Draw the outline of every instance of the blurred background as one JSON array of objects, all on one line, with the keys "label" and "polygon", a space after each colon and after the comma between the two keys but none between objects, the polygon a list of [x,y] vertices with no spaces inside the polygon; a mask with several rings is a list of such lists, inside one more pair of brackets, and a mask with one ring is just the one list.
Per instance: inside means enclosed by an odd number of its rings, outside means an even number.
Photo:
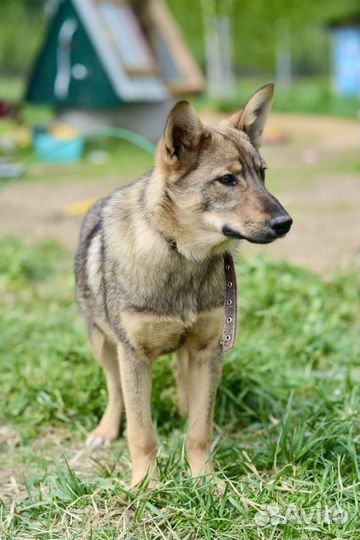
[{"label": "blurred background", "polygon": [[[269,537],[312,538],[357,538],[357,466],[359,365],[358,334],[359,301],[357,260],[359,249],[359,99],[360,9],[356,0],[20,0],[0,0],[0,348],[0,527],[3,538],[252,538]],[[84,212],[96,199],[129,182],[151,167],[156,144],[167,114],[176,99],[190,99],[205,123],[215,123],[240,108],[255,90],[268,81],[276,82],[276,93],[261,152],[267,163],[266,183],[295,219],[289,236],[268,246],[243,245],[237,261],[239,325],[236,347],[226,355],[216,414],[216,469],[233,479],[220,501],[207,481],[195,488],[183,473],[183,423],[178,415],[174,382],[168,356],[154,363],[153,414],[162,440],[171,439],[161,450],[163,486],[136,496],[122,488],[130,472],[124,436],[96,459],[84,452],[85,433],[95,427],[106,405],[106,390],[100,367],[94,361],[74,294],[73,257]],[[280,523],[281,529],[259,529],[255,511],[275,502],[310,518]],[[349,520],[328,520],[328,509],[345,510]],[[313,523],[311,517],[324,513],[327,521]]]},{"label": "blurred background", "polygon": [[[121,183],[130,181],[151,165],[154,148],[169,109],[177,99],[187,97],[200,112],[204,122],[215,122],[239,108],[258,87],[269,81],[276,81],[276,94],[272,115],[268,124],[263,152],[269,167],[267,183],[294,215],[294,226],[288,238],[262,250],[272,257],[285,257],[321,273],[351,265],[359,244],[358,201],[359,142],[357,121],[359,101],[360,11],[357,0],[304,0],[300,2],[293,0],[128,0],[2,0],[0,28],[0,235],[16,235],[30,241],[53,237],[74,250],[82,216],[91,202]],[[255,249],[247,245],[243,250],[251,255]]]}]

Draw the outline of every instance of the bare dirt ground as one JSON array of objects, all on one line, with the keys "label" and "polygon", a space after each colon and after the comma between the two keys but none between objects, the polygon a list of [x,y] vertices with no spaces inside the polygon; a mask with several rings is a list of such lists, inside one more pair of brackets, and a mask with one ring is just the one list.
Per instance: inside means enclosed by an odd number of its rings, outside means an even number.
[{"label": "bare dirt ground", "polygon": [[[250,255],[263,252],[268,256],[285,258],[319,272],[328,272],[338,268],[345,268],[353,264],[359,249],[360,234],[359,211],[359,136],[358,123],[351,120],[318,116],[273,114],[268,125],[267,134],[268,143],[264,145],[263,154],[269,167],[268,187],[278,197],[294,218],[294,225],[288,237],[274,244],[265,247],[244,245],[243,252]],[[63,212],[66,205],[93,197],[97,198],[109,192],[121,183],[131,180],[114,175],[105,179],[86,181],[68,177],[61,181],[51,182],[23,180],[9,183],[0,188],[0,236],[12,235],[21,237],[30,242],[49,237],[56,238],[71,250],[75,249],[82,216],[68,216]],[[204,121],[210,123],[218,121],[219,115],[208,111],[203,116]],[[281,144],[270,143],[280,135],[287,140]]]}]

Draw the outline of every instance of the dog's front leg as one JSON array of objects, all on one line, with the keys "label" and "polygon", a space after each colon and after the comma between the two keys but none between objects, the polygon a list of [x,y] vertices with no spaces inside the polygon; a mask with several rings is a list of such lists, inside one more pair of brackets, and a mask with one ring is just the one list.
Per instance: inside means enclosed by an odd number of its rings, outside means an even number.
[{"label": "dog's front leg", "polygon": [[153,428],[151,416],[151,361],[146,357],[140,354],[136,354],[132,349],[119,345],[118,351],[123,394],[125,405],[127,421],[128,442],[132,465],[132,474],[131,485],[133,486],[140,482],[148,473],[153,474],[155,470],[156,462],[156,436]]},{"label": "dog's front leg", "polygon": [[208,461],[208,455],[211,442],[214,409],[216,394],[222,371],[223,354],[218,344],[215,348],[203,348],[199,350],[193,349],[189,351],[189,392],[188,396],[189,412],[189,424],[186,445],[187,457],[191,470],[192,476],[197,476],[202,473],[210,472],[211,467]]}]

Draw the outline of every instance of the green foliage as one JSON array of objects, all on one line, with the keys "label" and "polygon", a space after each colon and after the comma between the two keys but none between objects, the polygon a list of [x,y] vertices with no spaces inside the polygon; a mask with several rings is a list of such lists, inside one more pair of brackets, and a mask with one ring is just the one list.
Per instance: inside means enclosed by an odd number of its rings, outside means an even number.
[{"label": "green foliage", "polygon": [[[103,376],[90,352],[84,326],[74,300],[71,257],[55,244],[48,242],[30,248],[10,239],[1,241],[0,322],[2,337],[0,342],[1,398],[0,424],[6,427],[10,435],[0,454],[0,467],[27,470],[24,485],[11,510],[12,497],[0,495],[0,519],[4,524],[2,538],[160,538],[227,538],[231,539],[264,538],[355,538],[357,529],[356,483],[359,479],[356,455],[358,439],[358,301],[357,278],[351,273],[336,276],[326,281],[310,272],[285,262],[270,262],[259,258],[247,261],[240,258],[237,263],[239,290],[239,330],[236,348],[227,354],[216,410],[216,435],[218,440],[213,455],[217,472],[198,480],[189,479],[183,448],[184,422],[178,417],[173,377],[168,357],[161,358],[154,365],[153,414],[161,441],[165,444],[159,458],[160,480],[158,487],[150,487],[146,481],[136,490],[128,490],[122,480],[129,478],[129,462],[124,437],[98,457],[88,461],[92,467],[76,473],[65,456],[72,457],[83,444],[83,431],[93,428],[100,417],[106,402]],[[264,528],[258,524],[259,512],[274,502],[285,511],[291,505],[309,513],[319,508],[341,508],[349,514],[346,521],[289,522]],[[219,480],[227,487],[219,492]]]},{"label": "green foliage", "polygon": [[[290,39],[288,44],[292,52],[295,72],[305,74],[327,74],[329,67],[329,39],[326,29],[327,22],[335,17],[352,13],[358,9],[358,0],[316,0],[238,0],[218,1],[213,2],[220,14],[229,14],[233,22],[234,60],[239,72],[274,72],[276,48],[279,42],[284,39],[280,31],[285,19],[288,29]],[[2,0],[1,5],[0,34],[0,68],[9,73],[24,73],[30,69],[36,51],[44,38],[46,22],[44,15],[44,0]],[[204,66],[204,50],[202,0],[165,0],[175,17],[191,49],[200,63]]]},{"label": "green foliage", "polygon": [[42,1],[6,0],[2,0],[1,5],[0,30],[0,70],[9,74],[14,73],[21,73],[28,72],[31,67],[35,55],[39,47],[44,36],[45,22],[42,9],[44,4]]},{"label": "green foliage", "polygon": [[[316,75],[329,73],[329,35],[326,29],[328,20],[354,12],[359,8],[356,0],[344,0],[340,3],[335,0],[304,0],[300,2],[296,0],[232,0],[224,1],[209,0],[215,7],[217,13],[229,15],[233,24],[234,62],[240,74],[266,72],[274,72],[276,51],[279,42],[289,47],[292,53],[295,73]],[[206,3],[199,0],[167,0],[168,5],[178,21],[187,41],[199,60],[204,64],[203,25],[201,6]],[[287,26],[288,38],[282,32],[283,25]]]},{"label": "green foliage", "polygon": [[[275,112],[303,113],[314,114],[323,114],[348,117],[353,118],[357,118],[359,105],[357,97],[336,95],[331,89],[329,82],[321,78],[309,78],[296,80],[291,88],[286,88],[276,87],[274,103],[272,109]],[[269,81],[268,79],[243,78],[237,82],[236,93],[236,97],[232,100],[227,100],[219,101],[213,104],[221,111],[231,113],[245,103],[254,90]]]}]

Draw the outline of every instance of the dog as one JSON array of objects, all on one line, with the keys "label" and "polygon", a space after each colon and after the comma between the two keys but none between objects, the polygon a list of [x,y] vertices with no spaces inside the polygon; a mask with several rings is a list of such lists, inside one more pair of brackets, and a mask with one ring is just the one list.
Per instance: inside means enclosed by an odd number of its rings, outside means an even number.
[{"label": "dog", "polygon": [[284,236],[290,230],[292,219],[280,203],[265,187],[265,163],[259,153],[264,126],[270,109],[275,85],[267,84],[254,93],[242,109],[218,125],[205,127],[190,104],[185,101],[178,102],[170,112],[157,150],[154,168],[132,184],[118,189],[95,204],[84,217],[75,263],[77,298],[86,323],[94,355],[104,370],[108,393],[108,404],[99,425],[87,437],[87,447],[92,450],[106,446],[118,437],[121,413],[126,409],[128,442],[132,465],[131,486],[137,485],[146,475],[156,475],[157,441],[151,418],[151,366],[156,357],[173,352],[180,413],[189,417],[186,444],[187,458],[193,477],[211,471],[208,453],[211,439],[215,397],[222,371],[225,279],[223,257],[241,240],[263,244]]}]

